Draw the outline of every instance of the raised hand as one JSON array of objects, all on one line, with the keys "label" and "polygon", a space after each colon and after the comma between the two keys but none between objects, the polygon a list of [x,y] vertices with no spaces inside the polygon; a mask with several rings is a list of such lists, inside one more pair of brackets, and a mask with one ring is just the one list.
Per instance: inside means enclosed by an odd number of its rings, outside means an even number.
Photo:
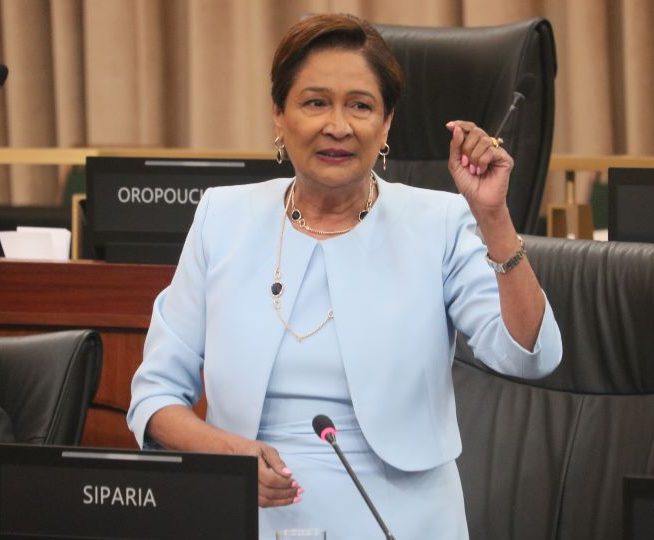
[{"label": "raised hand", "polygon": [[498,141],[472,122],[458,120],[449,122],[445,125],[452,133],[448,167],[457,187],[468,202],[473,213],[478,219],[487,213],[493,214],[505,207],[508,189],[510,173],[513,167],[513,159],[498,143]]}]

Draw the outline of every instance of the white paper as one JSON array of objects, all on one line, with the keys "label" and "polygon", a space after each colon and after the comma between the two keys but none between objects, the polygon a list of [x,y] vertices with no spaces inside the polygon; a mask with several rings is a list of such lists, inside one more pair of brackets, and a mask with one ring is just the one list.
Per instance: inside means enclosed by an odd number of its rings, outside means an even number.
[{"label": "white paper", "polygon": [[31,227],[18,227],[16,231],[0,231],[0,240],[6,258],[42,260],[67,260],[69,256],[71,233],[67,229],[59,228]]}]

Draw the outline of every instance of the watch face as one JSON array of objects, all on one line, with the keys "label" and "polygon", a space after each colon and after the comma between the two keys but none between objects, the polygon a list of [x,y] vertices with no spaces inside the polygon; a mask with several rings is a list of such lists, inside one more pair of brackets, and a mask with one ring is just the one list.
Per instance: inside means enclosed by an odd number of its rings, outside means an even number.
[{"label": "watch face", "polygon": [[526,252],[524,241],[522,237],[518,236],[520,246],[514,255],[509,259],[503,263],[499,263],[491,259],[488,253],[486,255],[486,260],[489,265],[495,272],[505,274],[517,265],[524,256]]}]

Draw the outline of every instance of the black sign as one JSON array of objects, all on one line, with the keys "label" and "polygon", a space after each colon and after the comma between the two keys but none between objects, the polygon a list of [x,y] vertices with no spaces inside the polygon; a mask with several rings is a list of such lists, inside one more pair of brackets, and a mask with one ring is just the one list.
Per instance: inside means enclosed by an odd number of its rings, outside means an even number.
[{"label": "black sign", "polygon": [[108,452],[74,448],[68,449],[38,446],[4,445],[0,448],[0,538],[47,538],[54,537],[94,539],[204,539],[255,540],[258,536],[257,503],[257,461],[253,457],[116,451]]},{"label": "black sign", "polygon": [[88,221],[88,233],[95,250],[92,257],[116,262],[147,262],[176,263],[198,204],[205,190],[211,187],[253,183],[278,177],[293,177],[293,169],[289,162],[278,164],[272,159],[223,160],[213,159],[159,159],[112,157],[88,157],[87,162],[87,193],[86,210]]}]

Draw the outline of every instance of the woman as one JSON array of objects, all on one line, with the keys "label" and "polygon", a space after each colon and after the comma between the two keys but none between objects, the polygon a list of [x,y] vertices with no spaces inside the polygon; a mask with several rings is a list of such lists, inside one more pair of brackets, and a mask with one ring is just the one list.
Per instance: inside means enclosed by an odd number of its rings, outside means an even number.
[{"label": "woman", "polygon": [[[330,539],[380,538],[380,530],[329,446],[315,437],[310,422],[316,414],[329,414],[339,430],[339,442],[396,539],[467,538],[463,498],[455,460],[460,451],[451,375],[455,328],[466,334],[477,356],[498,371],[524,377],[541,377],[557,367],[561,351],[559,331],[510,219],[505,200],[512,160],[493,138],[472,123],[456,120],[446,126],[452,133],[449,167],[462,196],[387,183],[371,172],[377,157],[388,153],[387,136],[402,85],[400,68],[378,33],[366,22],[348,15],[324,15],[307,18],[290,29],[278,47],[272,66],[273,114],[279,160],[288,155],[297,177],[244,186],[210,189],[200,203],[173,281],[156,299],[143,362],[133,381],[129,423],[139,442],[183,450],[258,455],[259,461],[260,538],[272,539],[277,528],[324,527]],[[208,405],[206,422],[196,417],[189,407],[200,397],[204,382]],[[505,273],[494,273],[485,259],[487,249],[489,261]],[[485,247],[474,231],[477,224],[485,240]]]}]

